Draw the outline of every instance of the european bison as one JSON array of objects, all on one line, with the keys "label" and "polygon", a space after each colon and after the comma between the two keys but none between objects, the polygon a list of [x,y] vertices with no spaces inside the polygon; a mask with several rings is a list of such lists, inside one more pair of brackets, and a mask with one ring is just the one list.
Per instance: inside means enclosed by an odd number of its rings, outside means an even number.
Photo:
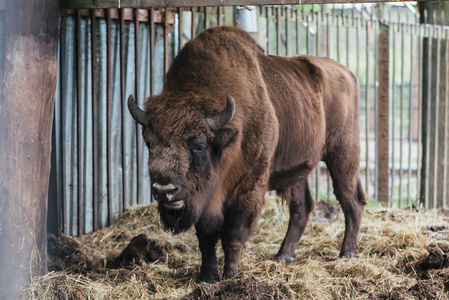
[{"label": "european bison", "polygon": [[289,205],[290,217],[288,230],[277,256],[283,262],[290,262],[314,206],[307,180],[308,175],[321,159],[325,161],[332,177],[334,190],[345,215],[345,235],[340,255],[346,257],[354,257],[363,209],[367,199],[359,181],[359,125],[358,82],[352,73],[343,66],[329,59],[303,55],[291,58],[264,55],[262,48],[245,32],[233,27],[216,27],[205,31],[185,45],[175,59],[167,74],[162,94],[147,98],[142,111],[130,95],[127,106],[134,119],[143,126],[143,137],[149,149],[149,170],[153,194],[157,201],[162,222],[166,229],[176,234],[195,226],[202,258],[200,278],[208,282],[221,280],[216,254],[216,245],[220,237],[225,255],[223,278],[232,278],[237,274],[239,261],[245,243],[254,229],[264,203],[264,195],[267,190],[277,190]]}]

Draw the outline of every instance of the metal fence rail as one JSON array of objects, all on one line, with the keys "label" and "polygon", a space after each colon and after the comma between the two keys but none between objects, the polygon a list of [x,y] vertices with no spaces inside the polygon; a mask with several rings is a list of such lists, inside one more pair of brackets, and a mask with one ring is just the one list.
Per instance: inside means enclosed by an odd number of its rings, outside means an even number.
[{"label": "metal fence rail", "polygon": [[[162,10],[148,9],[122,9],[68,10],[63,14],[61,31],[59,79],[55,104],[55,120],[51,184],[55,192],[50,199],[50,206],[56,207],[58,224],[54,229],[70,234],[83,234],[109,225],[127,206],[151,202],[147,170],[147,156],[138,127],[127,112],[124,99],[132,93],[141,106],[146,96],[161,92],[165,73],[175,55],[186,42],[208,27],[220,25],[240,25],[246,10],[227,7],[195,7]],[[283,55],[309,54],[330,57],[347,66],[359,78],[360,86],[361,173],[364,187],[373,203],[378,200],[379,161],[377,147],[379,143],[379,76],[379,34],[381,26],[387,25],[389,36],[389,122],[389,175],[389,206],[403,207],[421,203],[428,207],[444,207],[447,202],[447,191],[445,183],[447,179],[448,103],[448,28],[434,25],[417,24],[415,16],[396,7],[387,11],[365,11],[358,6],[308,6],[258,7],[255,15],[257,32],[251,33],[268,54]],[[316,199],[333,199],[331,183],[324,164],[320,164],[309,180]],[[423,57],[434,62],[423,68]]]}]

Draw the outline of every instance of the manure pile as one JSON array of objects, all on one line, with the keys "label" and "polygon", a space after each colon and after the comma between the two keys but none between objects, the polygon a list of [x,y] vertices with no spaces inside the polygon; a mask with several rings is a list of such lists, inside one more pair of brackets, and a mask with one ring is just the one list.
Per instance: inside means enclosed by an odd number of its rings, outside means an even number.
[{"label": "manure pile", "polygon": [[[258,229],[246,246],[240,265],[240,278],[209,284],[197,282],[201,259],[194,230],[175,236],[162,230],[155,205],[133,207],[128,210],[109,228],[79,237],[49,236],[49,274],[35,279],[23,293],[23,299],[237,299],[449,299],[449,237],[448,217],[443,213],[403,210],[378,209],[365,211],[358,247],[359,259],[340,259],[338,256],[344,232],[344,217],[336,205],[330,202],[319,203],[296,252],[297,258],[291,263],[286,265],[273,260],[286,231],[288,220],[288,208],[278,205],[274,199],[269,198],[260,218]],[[218,250],[219,264],[223,267],[223,253],[219,244]]]}]

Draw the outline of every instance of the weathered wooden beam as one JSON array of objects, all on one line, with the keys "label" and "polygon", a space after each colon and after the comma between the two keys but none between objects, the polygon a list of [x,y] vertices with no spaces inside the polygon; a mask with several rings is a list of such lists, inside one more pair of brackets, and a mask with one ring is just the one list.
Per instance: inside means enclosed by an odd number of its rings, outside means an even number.
[{"label": "weathered wooden beam", "polygon": [[[176,13],[174,8],[168,9],[167,15],[163,9],[152,10],[154,23],[158,23],[163,24],[165,21],[165,16],[169,17],[167,20],[169,24],[175,24],[175,15]],[[68,9],[63,11],[64,14],[71,15],[76,15],[78,11],[81,17],[91,17],[91,10],[87,9],[73,10],[75,9]],[[149,10],[145,9],[137,9],[137,17],[140,22],[148,22],[151,17]],[[123,17],[125,21],[135,21],[136,15],[132,8],[123,9]],[[95,17],[100,18],[107,18],[107,10],[103,9],[95,9]],[[116,9],[109,9],[110,19],[120,19],[120,10]]]},{"label": "weathered wooden beam", "polygon": [[[210,6],[237,6],[260,5],[287,5],[310,4],[324,4],[347,3],[362,3],[385,2],[389,2],[392,0],[366,0],[362,1],[346,0],[179,0],[175,1],[171,0],[60,0],[61,7],[70,9],[77,8],[140,8],[165,7],[187,7]],[[395,0],[395,2],[408,2],[408,0]],[[446,1],[444,0],[436,0],[439,1]]]},{"label": "weathered wooden beam", "polygon": [[60,19],[58,0],[7,0],[5,7],[5,32],[2,80],[0,87],[0,167],[0,299],[16,299],[20,296],[21,290],[29,284],[31,277],[45,273],[47,269],[47,207],[50,166],[51,138],[57,71],[57,55]]},{"label": "weathered wooden beam", "polygon": [[389,26],[380,22],[379,43],[379,52],[378,71],[379,84],[378,103],[378,135],[377,152],[378,168],[377,189],[378,201],[387,206],[389,202],[389,139]]}]

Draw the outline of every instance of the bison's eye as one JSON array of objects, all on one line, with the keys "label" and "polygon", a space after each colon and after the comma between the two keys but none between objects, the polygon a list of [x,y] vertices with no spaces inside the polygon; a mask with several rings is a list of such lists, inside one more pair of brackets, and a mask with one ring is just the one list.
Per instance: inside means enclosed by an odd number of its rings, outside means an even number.
[{"label": "bison's eye", "polygon": [[205,148],[204,145],[198,145],[196,149],[193,151],[197,151],[195,152],[199,153],[203,152],[204,148]]}]

